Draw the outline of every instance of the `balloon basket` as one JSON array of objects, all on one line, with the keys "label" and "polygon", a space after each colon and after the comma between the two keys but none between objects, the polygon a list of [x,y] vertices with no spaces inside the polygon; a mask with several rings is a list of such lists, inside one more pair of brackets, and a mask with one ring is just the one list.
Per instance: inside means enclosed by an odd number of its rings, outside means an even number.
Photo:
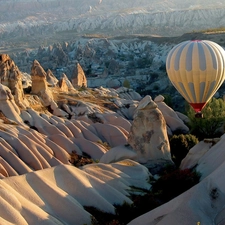
[{"label": "balloon basket", "polygon": [[203,116],[202,112],[198,112],[195,114],[195,118],[203,118]]}]

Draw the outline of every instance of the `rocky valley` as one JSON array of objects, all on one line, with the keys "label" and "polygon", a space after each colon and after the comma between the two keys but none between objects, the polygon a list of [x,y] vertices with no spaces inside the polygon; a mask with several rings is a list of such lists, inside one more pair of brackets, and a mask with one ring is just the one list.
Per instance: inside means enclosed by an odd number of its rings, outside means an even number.
[{"label": "rocky valley", "polygon": [[[88,87],[92,88],[101,86],[111,88],[116,88],[124,86],[127,82],[128,87],[132,88],[143,95],[148,94],[154,97],[160,94],[169,95],[172,97],[173,107],[181,111],[184,111],[184,103],[183,99],[180,95],[174,88],[168,78],[165,65],[168,52],[177,44],[183,41],[198,39],[213,41],[225,47],[225,34],[218,32],[209,33],[205,32],[201,33],[194,32],[192,33],[187,33],[181,36],[173,37],[156,37],[141,35],[122,36],[109,38],[106,37],[102,38],[94,36],[90,37],[81,37],[69,42],[60,42],[47,46],[39,46],[39,48],[34,50],[28,49],[24,51],[9,53],[12,59],[14,60],[21,71],[30,74],[31,70],[31,66],[34,60],[38,60],[46,72],[49,69],[59,80],[61,76],[65,75],[70,79],[76,68],[78,62],[86,75]],[[218,92],[217,97],[222,97],[225,92],[223,85]]]},{"label": "rocky valley", "polygon": [[[67,0],[63,2],[57,0],[45,1],[21,1],[0,1],[1,20],[0,25],[0,53],[8,53],[18,66],[21,71],[29,74],[33,60],[38,60],[46,72],[49,68],[58,79],[65,74],[70,79],[78,62],[82,68],[87,78],[89,87],[119,87],[125,84],[143,94],[149,94],[156,97],[159,93],[172,94],[175,109],[183,110],[183,104],[176,104],[183,100],[167,79],[165,68],[165,60],[170,49],[176,44],[185,40],[201,39],[212,40],[224,47],[225,44],[223,30],[225,7],[223,1],[204,1],[203,5],[201,1],[180,2],[176,0],[170,1],[126,1],[122,3],[117,1],[112,2],[100,0],[84,1]],[[217,95],[223,96],[223,86]],[[206,30],[201,32],[198,30]]]},{"label": "rocky valley", "polygon": [[0,224],[5,225],[70,225],[74,224],[81,225],[139,225],[194,225],[210,224],[221,225],[225,223],[225,186],[223,178],[225,162],[224,146],[225,142],[224,130],[225,106],[224,100],[225,84],[221,85],[209,107],[205,106],[207,117],[195,118],[194,113],[188,115],[185,110],[186,103],[170,82],[166,70],[166,59],[169,51],[180,42],[188,40],[211,40],[222,46],[221,53],[225,45],[224,21],[225,3],[221,0],[191,0],[187,1],[175,0],[126,0],[122,1],[98,0],[0,0]]}]

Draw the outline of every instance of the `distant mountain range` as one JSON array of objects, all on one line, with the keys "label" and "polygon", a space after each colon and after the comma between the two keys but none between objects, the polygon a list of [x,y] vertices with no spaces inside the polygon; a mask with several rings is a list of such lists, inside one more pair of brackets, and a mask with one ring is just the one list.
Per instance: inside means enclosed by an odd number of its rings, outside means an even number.
[{"label": "distant mountain range", "polygon": [[62,1],[56,0],[10,0],[4,1],[0,0],[0,47],[9,46],[17,46],[24,45],[24,47],[31,47],[46,42],[58,41],[67,39],[71,39],[75,36],[95,34],[113,36],[136,34],[142,34],[166,36],[178,36],[187,32],[224,26],[225,22],[225,2],[222,0],[213,1],[209,0],[191,0],[187,1],[175,0],[125,0],[121,1],[117,0],[112,1],[108,0],[66,0]]}]

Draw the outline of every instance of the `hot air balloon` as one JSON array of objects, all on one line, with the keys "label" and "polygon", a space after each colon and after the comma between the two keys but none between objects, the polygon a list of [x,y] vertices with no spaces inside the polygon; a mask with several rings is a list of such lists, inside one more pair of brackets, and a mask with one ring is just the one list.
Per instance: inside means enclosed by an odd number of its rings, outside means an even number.
[{"label": "hot air balloon", "polygon": [[184,41],[172,48],[168,54],[166,61],[166,68],[168,76],[173,85],[177,90],[192,107],[195,111],[197,116],[199,113],[201,116],[201,111],[207,103],[217,91],[224,81],[225,77],[225,51],[221,46],[214,42],[206,40],[194,40],[192,41]]}]

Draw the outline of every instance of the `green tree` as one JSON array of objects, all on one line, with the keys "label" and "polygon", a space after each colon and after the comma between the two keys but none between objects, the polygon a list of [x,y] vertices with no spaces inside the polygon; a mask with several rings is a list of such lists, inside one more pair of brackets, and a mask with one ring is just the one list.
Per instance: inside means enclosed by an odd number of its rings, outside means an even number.
[{"label": "green tree", "polygon": [[185,158],[185,157],[191,148],[199,142],[197,137],[191,134],[180,134],[178,135],[174,135],[170,138],[169,142],[170,140],[171,155],[174,162],[177,166],[179,166],[183,158]]},{"label": "green tree", "polygon": [[203,118],[197,118],[196,119],[194,110],[190,107],[188,107],[187,114],[188,118],[189,117],[190,121],[188,124],[191,134],[195,135],[200,140],[204,139],[205,138],[214,138],[220,136],[224,133],[225,113],[225,103],[221,98],[217,99],[216,98],[212,98],[203,109],[202,111],[203,115]]},{"label": "green tree", "polygon": [[123,86],[127,88],[130,88],[130,83],[126,78],[123,83]]},{"label": "green tree", "polygon": [[170,95],[166,94],[162,94],[164,98],[164,102],[170,107],[172,108],[172,99]]}]

